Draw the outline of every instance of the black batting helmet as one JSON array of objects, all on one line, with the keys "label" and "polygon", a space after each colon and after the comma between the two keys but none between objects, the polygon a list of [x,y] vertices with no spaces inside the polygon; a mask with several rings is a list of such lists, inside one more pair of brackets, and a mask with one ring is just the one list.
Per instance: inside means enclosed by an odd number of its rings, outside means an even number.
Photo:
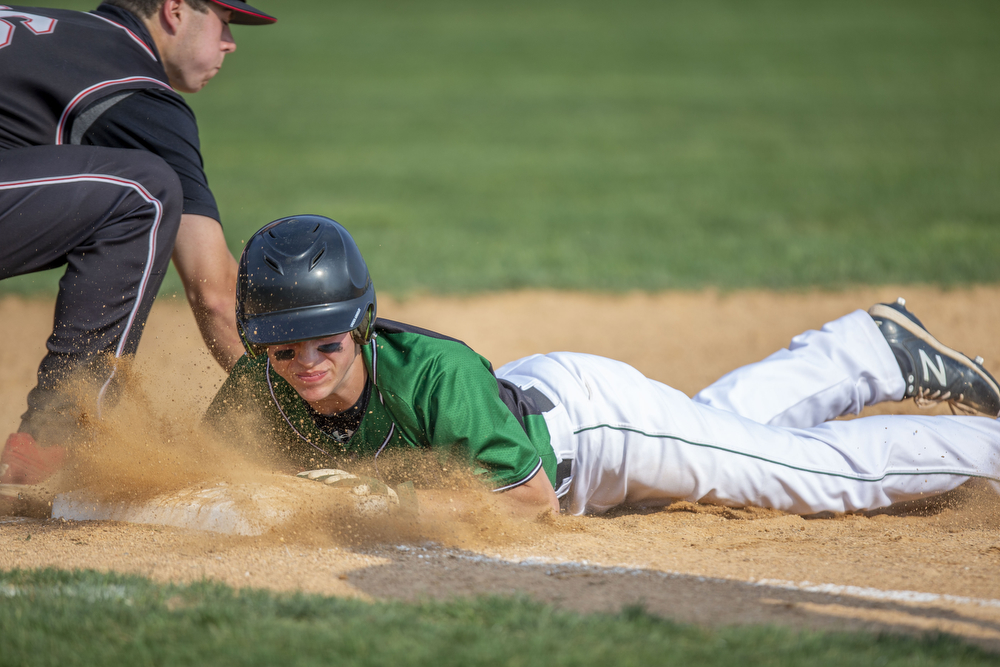
[{"label": "black batting helmet", "polygon": [[241,338],[250,356],[256,356],[267,346],[324,337],[353,330],[366,323],[361,342],[368,342],[376,315],[376,294],[364,259],[354,240],[344,227],[330,218],[314,215],[303,215],[279,219],[264,226],[249,239],[240,258],[236,294],[236,320]]}]

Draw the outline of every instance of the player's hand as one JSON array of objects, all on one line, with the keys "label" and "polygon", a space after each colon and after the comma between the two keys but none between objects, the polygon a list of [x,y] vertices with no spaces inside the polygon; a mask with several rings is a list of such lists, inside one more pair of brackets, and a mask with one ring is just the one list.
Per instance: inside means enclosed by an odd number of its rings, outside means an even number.
[{"label": "player's hand", "polygon": [[318,469],[316,470],[304,471],[297,474],[296,476],[322,482],[329,485],[333,485],[343,480],[359,479],[358,476],[352,474],[346,471],[338,469]]},{"label": "player's hand", "polygon": [[319,481],[325,484],[336,487],[348,487],[356,511],[363,516],[370,517],[388,514],[400,506],[398,494],[392,489],[377,479],[357,476],[345,471],[337,469],[319,469],[298,473],[298,477]]}]

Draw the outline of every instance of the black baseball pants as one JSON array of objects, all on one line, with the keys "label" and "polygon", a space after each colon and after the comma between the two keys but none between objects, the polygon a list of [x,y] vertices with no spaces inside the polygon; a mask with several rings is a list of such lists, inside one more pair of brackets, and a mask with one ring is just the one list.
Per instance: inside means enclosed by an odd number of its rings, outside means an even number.
[{"label": "black baseball pants", "polygon": [[[60,281],[52,333],[47,342],[47,354],[39,365],[37,385],[29,394],[20,429],[45,444],[70,439],[83,410],[99,416],[102,399],[115,385],[117,360],[135,353],[150,309],[169,263],[180,221],[183,201],[178,176],[161,158],[145,151],[82,146],[41,146],[0,151],[0,279],[65,265],[67,270]],[[60,392],[60,385],[78,370],[88,372],[93,389],[92,404],[84,405]]]}]

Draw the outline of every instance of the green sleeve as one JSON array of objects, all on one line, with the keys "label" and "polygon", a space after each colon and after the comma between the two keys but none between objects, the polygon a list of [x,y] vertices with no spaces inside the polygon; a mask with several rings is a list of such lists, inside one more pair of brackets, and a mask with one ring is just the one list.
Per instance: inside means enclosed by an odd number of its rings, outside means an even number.
[{"label": "green sleeve", "polygon": [[282,422],[271,399],[265,376],[265,359],[251,359],[245,355],[236,364],[225,382],[220,388],[205,413],[203,423],[212,429],[218,436],[242,449],[265,447],[272,449],[282,448],[293,436]]},{"label": "green sleeve", "polygon": [[256,394],[260,392],[254,389],[262,383],[254,376],[262,374],[255,363],[247,355],[243,355],[237,362],[224,383],[217,392],[205,413],[204,422],[217,430],[236,414],[258,408]]},{"label": "green sleeve", "polygon": [[517,420],[500,398],[496,380],[486,360],[468,348],[453,343],[427,367],[414,388],[414,412],[432,447],[464,455],[489,476],[496,487],[501,488],[522,483],[538,472],[541,460],[538,452]]}]

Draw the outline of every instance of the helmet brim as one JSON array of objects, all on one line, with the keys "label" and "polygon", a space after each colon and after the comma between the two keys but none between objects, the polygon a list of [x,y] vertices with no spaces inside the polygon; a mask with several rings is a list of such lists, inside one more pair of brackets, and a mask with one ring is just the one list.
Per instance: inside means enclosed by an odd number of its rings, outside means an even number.
[{"label": "helmet brim", "polygon": [[370,293],[348,301],[273,312],[247,317],[243,328],[246,339],[250,344],[266,346],[291,343],[330,336],[351,331],[360,325],[364,318],[365,312],[369,305],[373,305],[374,293],[373,288]]}]

